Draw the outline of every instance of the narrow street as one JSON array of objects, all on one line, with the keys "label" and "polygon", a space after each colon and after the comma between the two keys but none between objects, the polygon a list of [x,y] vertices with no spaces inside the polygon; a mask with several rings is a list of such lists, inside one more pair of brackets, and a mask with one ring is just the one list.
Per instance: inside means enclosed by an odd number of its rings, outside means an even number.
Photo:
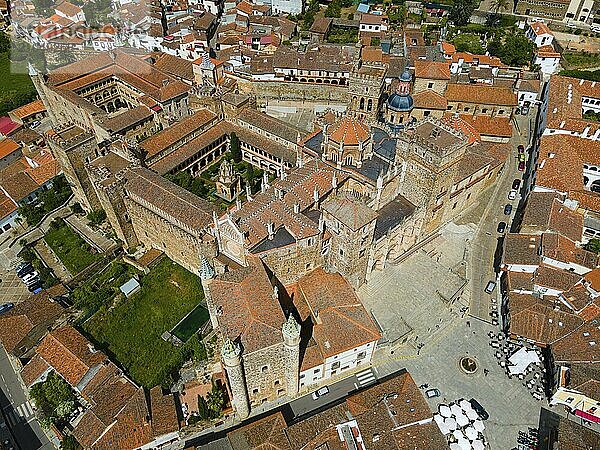
[{"label": "narrow street", "polygon": [[[522,179],[523,172],[518,171],[518,161],[517,146],[521,144],[527,147],[531,123],[530,119],[538,112],[534,107],[528,116],[514,116],[518,122],[518,129],[514,127],[513,136],[510,142],[511,150],[504,168],[495,186],[479,221],[477,229],[472,242],[469,275],[471,282],[471,294],[469,316],[491,323],[490,310],[491,296],[483,291],[490,280],[496,280],[496,273],[494,267],[494,260],[498,246],[502,246],[502,235],[497,232],[499,222],[506,222],[508,231],[520,201],[520,194],[515,200],[511,201],[507,197],[514,179]],[[504,215],[504,206],[509,203],[514,207],[510,216]],[[524,183],[520,183],[522,188]],[[495,291],[492,295],[496,295]]]},{"label": "narrow street", "polygon": [[49,440],[35,417],[33,409],[26,396],[22,388],[17,375],[14,371],[4,347],[0,345],[0,407],[6,421],[17,441],[19,448],[23,450],[34,450],[41,449],[48,450],[56,448]]}]

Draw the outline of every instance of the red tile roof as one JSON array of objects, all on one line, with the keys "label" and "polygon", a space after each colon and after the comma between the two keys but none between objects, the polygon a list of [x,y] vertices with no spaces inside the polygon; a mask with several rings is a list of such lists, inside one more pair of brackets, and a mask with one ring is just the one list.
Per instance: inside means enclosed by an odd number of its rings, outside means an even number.
[{"label": "red tile roof", "polygon": [[12,115],[20,119],[23,119],[35,114],[46,112],[46,108],[41,100],[36,100],[32,102],[17,108],[11,111]]},{"label": "red tile roof", "polygon": [[447,111],[447,101],[445,97],[430,89],[426,89],[412,95],[414,102],[414,108],[431,109]]},{"label": "red tile roof", "polygon": [[447,62],[442,62],[422,60],[415,60],[414,67],[415,65],[415,77],[418,78],[428,79],[445,80],[450,80],[450,64]]},{"label": "red tile roof", "polygon": [[338,143],[342,143],[346,145],[356,145],[367,142],[370,138],[370,131],[368,125],[353,116],[345,116],[327,129],[327,133],[332,141]]},{"label": "red tile roof", "polygon": [[531,29],[536,35],[547,34],[553,35],[553,34],[545,23],[541,22],[535,22],[529,25]]},{"label": "red tile roof", "polygon": [[278,299],[273,297],[273,287],[262,261],[255,257],[249,257],[247,267],[224,273],[216,277],[211,284],[211,297],[216,308],[222,309],[222,314],[218,316],[219,325],[224,335],[233,341],[240,338],[246,354],[283,342],[281,331],[285,318]]},{"label": "red tile roof", "polygon": [[104,362],[108,358],[101,352],[93,349],[91,343],[76,330],[74,328],[66,326],[55,330],[46,336],[35,351],[39,355],[61,375],[71,386],[76,386],[92,368]]},{"label": "red tile roof", "polygon": [[479,84],[460,84],[452,83],[447,86],[445,96],[449,102],[458,102],[473,103],[481,105],[517,106],[517,96],[511,89],[503,87],[496,87]]}]

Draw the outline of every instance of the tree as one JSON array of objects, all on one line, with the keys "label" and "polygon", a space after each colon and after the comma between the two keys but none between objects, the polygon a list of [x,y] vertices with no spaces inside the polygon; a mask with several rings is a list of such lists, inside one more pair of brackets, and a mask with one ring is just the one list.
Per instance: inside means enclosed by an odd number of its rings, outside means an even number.
[{"label": "tree", "polygon": [[82,448],[78,441],[71,435],[66,435],[63,439],[61,443],[61,450],[79,450]]},{"label": "tree", "polygon": [[449,19],[454,22],[455,26],[463,26],[469,24],[470,18],[477,6],[477,2],[474,0],[455,0],[449,11]]},{"label": "tree", "polygon": [[535,44],[522,33],[511,33],[506,36],[501,47],[499,57],[506,64],[512,66],[522,66],[529,65],[532,59]]},{"label": "tree", "polygon": [[33,4],[35,8],[35,12],[40,16],[49,16],[54,4],[54,0],[33,0]]},{"label": "tree", "polygon": [[584,245],[584,249],[595,253],[600,253],[600,239],[595,238],[588,241],[588,243]]},{"label": "tree", "polygon": [[103,209],[99,209],[97,210],[91,211],[87,216],[87,218],[90,222],[92,225],[97,226],[104,222],[106,219],[106,213]]},{"label": "tree", "polygon": [[235,133],[232,133],[230,137],[230,151],[233,158],[234,162],[238,163],[242,161],[242,156],[239,139]]},{"label": "tree", "polygon": [[452,42],[455,46],[457,51],[462,52],[468,52],[476,54],[483,54],[483,49],[479,35],[474,34],[470,33],[462,33],[457,35],[453,38]]},{"label": "tree", "polygon": [[507,10],[513,4],[508,0],[493,0],[492,3],[492,10],[498,13],[502,10]]},{"label": "tree", "polygon": [[44,417],[51,419],[61,417],[65,417],[73,411],[75,407],[75,397],[71,390],[70,386],[55,372],[51,372],[45,381],[34,385],[29,392],[37,407],[41,410]]},{"label": "tree", "polygon": [[207,420],[211,418],[211,413],[208,406],[207,402],[203,396],[199,395],[198,396],[198,414],[202,420]]},{"label": "tree", "polygon": [[212,390],[207,395],[207,399],[206,401],[211,414],[211,418],[216,418],[221,415],[224,404],[224,397],[223,393],[219,387],[213,381]]}]

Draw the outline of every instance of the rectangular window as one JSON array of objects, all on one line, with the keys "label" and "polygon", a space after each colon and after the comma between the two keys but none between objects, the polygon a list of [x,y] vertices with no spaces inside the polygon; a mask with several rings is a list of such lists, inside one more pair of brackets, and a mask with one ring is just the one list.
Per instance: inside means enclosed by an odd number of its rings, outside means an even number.
[{"label": "rectangular window", "polygon": [[339,368],[340,367],[340,363],[341,362],[337,361],[333,363],[331,368],[333,369],[331,370],[335,370]]}]

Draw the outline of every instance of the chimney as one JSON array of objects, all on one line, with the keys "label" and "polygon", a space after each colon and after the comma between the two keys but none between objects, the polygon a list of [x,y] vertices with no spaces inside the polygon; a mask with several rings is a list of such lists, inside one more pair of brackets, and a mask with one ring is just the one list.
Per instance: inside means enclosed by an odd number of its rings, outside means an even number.
[{"label": "chimney", "polygon": [[319,193],[316,185],[315,185],[313,193],[313,198],[316,204],[319,200]]},{"label": "chimney", "polygon": [[250,188],[250,185],[248,184],[245,185],[246,192],[246,196],[248,201],[253,201]]},{"label": "chimney", "polygon": [[268,237],[269,240],[272,240],[274,236],[274,224],[271,222],[270,221],[267,225]]},{"label": "chimney", "polygon": [[337,189],[338,185],[337,180],[337,174],[334,172],[332,180],[332,185],[333,189]]},{"label": "chimney", "polygon": [[241,202],[240,198],[238,196],[236,199],[236,209],[239,210],[240,210],[242,205]]},{"label": "chimney", "polygon": [[295,203],[294,206],[294,213],[298,214],[300,211],[300,207],[299,203]]},{"label": "chimney", "polygon": [[167,78],[168,79],[163,79],[162,81],[162,85],[163,87],[168,85],[169,83],[169,79]]},{"label": "chimney", "polygon": [[278,300],[279,299],[278,290],[278,286],[274,286],[273,289],[272,297],[274,300]]}]

